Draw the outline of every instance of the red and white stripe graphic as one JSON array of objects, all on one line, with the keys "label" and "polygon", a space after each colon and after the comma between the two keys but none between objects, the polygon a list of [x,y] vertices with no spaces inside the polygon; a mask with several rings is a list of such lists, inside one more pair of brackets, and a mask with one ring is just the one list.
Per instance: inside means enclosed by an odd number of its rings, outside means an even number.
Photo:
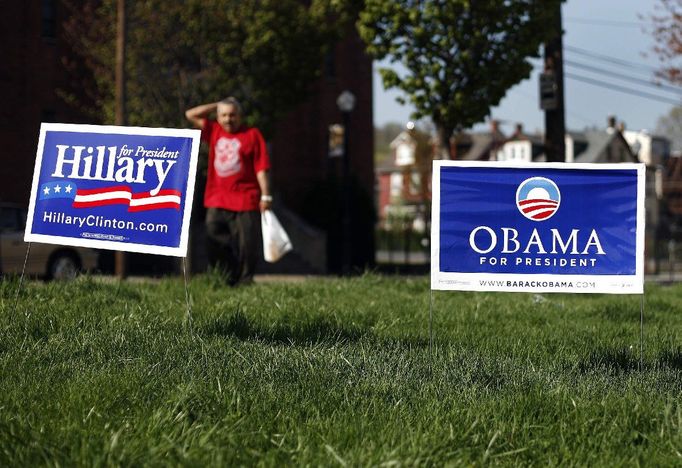
[{"label": "red and white stripe graphic", "polygon": [[135,212],[153,210],[167,208],[180,209],[181,197],[181,192],[172,189],[164,190],[160,190],[157,195],[152,196],[149,192],[137,193],[133,194],[130,188],[126,186],[116,186],[96,189],[78,189],[72,206],[75,208],[85,208],[119,204],[128,205],[128,212]]},{"label": "red and white stripe graphic", "polygon": [[558,210],[558,202],[550,199],[526,199],[518,202],[520,210],[529,218],[535,220],[543,220],[553,215]]}]

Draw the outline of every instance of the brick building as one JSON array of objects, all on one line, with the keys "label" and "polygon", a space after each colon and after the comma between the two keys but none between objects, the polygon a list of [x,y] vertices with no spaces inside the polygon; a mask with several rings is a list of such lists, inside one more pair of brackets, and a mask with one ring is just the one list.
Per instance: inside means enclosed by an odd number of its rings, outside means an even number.
[{"label": "brick building", "polygon": [[374,227],[373,195],[374,185],[372,87],[372,61],[364,52],[364,46],[354,30],[348,37],[337,45],[325,62],[323,75],[314,86],[310,97],[278,124],[271,146],[273,189],[285,205],[308,222],[326,232],[327,240],[328,267],[332,272],[340,269],[341,220],[342,157],[329,157],[329,133],[331,125],[342,123],[342,115],[335,101],[344,90],[349,90],[356,96],[356,104],[350,115],[348,132],[352,199],[351,225],[352,229],[352,264],[358,268],[373,263],[374,253],[373,231]]},{"label": "brick building", "polygon": [[[373,263],[373,160],[372,63],[353,29],[347,37],[337,45],[324,63],[324,74],[313,86],[310,96],[279,123],[270,145],[272,156],[272,184],[280,209],[293,215],[287,217],[293,228],[310,233],[321,233],[325,260],[317,263],[327,270],[339,270],[339,220],[341,176],[340,158],[328,158],[329,125],[341,123],[343,117],[336,104],[337,97],[344,90],[350,90],[357,98],[349,126],[349,152],[353,191],[352,231],[353,265],[360,267]],[[61,33],[68,11],[60,0],[27,0],[20,2],[4,2],[0,8],[1,42],[5,44],[0,79],[0,136],[3,143],[2,169],[0,173],[0,201],[28,203],[40,122],[95,123],[61,100],[59,90],[68,89],[70,82],[61,60],[70,53]],[[319,249],[307,257],[319,257]],[[306,256],[305,245],[300,245],[301,252]]]},{"label": "brick building", "polygon": [[58,89],[67,89],[69,85],[67,76],[61,64],[62,58],[68,54],[68,47],[59,33],[64,11],[56,1],[3,2],[0,8],[0,41],[3,45],[3,63],[0,70],[0,140],[3,144],[2,167],[0,174],[0,200],[27,204],[28,200],[41,121],[54,122],[85,123],[84,117],[64,102],[58,95]]}]

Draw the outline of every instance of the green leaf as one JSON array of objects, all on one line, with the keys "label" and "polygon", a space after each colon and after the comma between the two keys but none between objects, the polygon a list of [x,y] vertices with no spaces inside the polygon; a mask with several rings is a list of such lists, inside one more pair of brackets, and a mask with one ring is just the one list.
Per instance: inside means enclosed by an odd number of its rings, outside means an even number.
[{"label": "green leaf", "polygon": [[437,126],[446,131],[469,126],[481,121],[489,114],[491,107],[499,103],[508,89],[529,76],[532,67],[525,58],[537,56],[540,45],[553,33],[548,27],[554,14],[561,4],[561,0],[478,0],[474,2],[462,0],[424,0],[417,2],[410,0],[367,0],[360,13],[357,28],[371,55],[379,59],[387,58],[392,62],[401,62],[407,73],[401,76],[389,69],[379,70],[384,86],[401,88],[419,116],[429,116]]}]

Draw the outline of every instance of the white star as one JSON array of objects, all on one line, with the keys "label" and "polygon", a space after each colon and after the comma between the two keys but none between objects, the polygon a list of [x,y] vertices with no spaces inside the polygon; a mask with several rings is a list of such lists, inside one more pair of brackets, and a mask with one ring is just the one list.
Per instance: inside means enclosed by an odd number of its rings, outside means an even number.
[{"label": "white star", "polygon": [[45,195],[49,195],[50,191],[48,187],[46,186],[43,191]]},{"label": "white star", "polygon": [[68,185],[67,185],[65,189],[66,193],[70,193],[72,189],[72,186]]},{"label": "white star", "polygon": [[61,187],[58,185],[57,184],[54,188],[54,192],[56,193],[60,193],[61,191]]}]

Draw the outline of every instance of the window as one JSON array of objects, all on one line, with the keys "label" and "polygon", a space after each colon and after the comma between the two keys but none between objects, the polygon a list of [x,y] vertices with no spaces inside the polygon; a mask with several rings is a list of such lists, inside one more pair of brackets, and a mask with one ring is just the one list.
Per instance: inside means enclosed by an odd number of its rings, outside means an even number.
[{"label": "window", "polygon": [[43,38],[52,39],[56,38],[56,0],[42,0],[41,11],[41,34]]}]

